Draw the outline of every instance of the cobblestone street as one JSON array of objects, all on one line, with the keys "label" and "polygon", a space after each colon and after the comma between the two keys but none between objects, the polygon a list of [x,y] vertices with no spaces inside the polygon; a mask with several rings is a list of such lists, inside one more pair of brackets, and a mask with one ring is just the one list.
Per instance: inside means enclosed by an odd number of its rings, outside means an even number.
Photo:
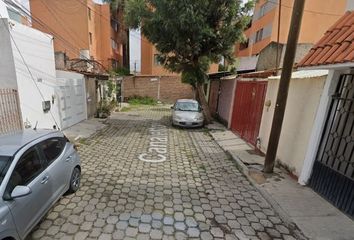
[{"label": "cobblestone street", "polygon": [[[216,143],[205,129],[197,129],[193,130],[173,128],[170,123],[170,108],[157,106],[148,108],[143,108],[121,113],[114,113],[108,122],[108,126],[89,139],[82,141],[79,149],[82,163],[82,181],[80,190],[76,194],[63,197],[53,208],[29,238],[36,239],[295,239],[290,231],[260,194],[240,172],[228,156]],[[157,145],[153,141],[163,142]],[[157,162],[148,162],[153,159]]]}]

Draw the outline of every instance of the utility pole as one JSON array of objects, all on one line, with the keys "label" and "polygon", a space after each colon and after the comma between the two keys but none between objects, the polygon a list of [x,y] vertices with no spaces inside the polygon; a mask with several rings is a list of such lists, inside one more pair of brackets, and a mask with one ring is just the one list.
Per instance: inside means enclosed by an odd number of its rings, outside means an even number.
[{"label": "utility pole", "polygon": [[281,22],[281,16],[282,4],[282,0],[279,0],[279,5],[278,16],[278,20],[277,37],[277,44],[276,48],[277,46],[276,53],[276,64],[275,69],[276,75],[278,75],[279,63],[280,62],[279,55],[280,36]]},{"label": "utility pole", "polygon": [[276,159],[276,155],[283,122],[290,81],[291,78],[296,51],[301,24],[305,1],[306,0],[295,0],[293,10],[289,32],[284,60],[277,97],[270,136],[265,161],[263,172],[268,173],[273,173],[274,164]]}]

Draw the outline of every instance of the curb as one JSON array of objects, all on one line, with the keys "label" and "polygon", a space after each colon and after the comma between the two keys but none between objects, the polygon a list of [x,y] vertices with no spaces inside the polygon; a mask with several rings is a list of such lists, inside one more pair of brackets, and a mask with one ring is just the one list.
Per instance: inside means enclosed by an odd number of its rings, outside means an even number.
[{"label": "curb", "polygon": [[249,174],[249,170],[247,166],[237,157],[232,154],[228,151],[226,149],[226,151],[232,158],[239,167],[240,170],[245,176],[260,193],[273,208],[288,228],[290,228],[295,237],[300,240],[305,240],[310,239],[304,235],[294,221],[291,220],[291,218],[274,199],[274,198],[257,183],[255,182]]},{"label": "curb", "polygon": [[272,207],[277,214],[278,214],[281,219],[290,230],[296,239],[303,240],[308,240],[309,238],[304,235],[301,231],[301,230],[297,225],[291,218],[274,199],[270,194],[266,191],[254,180],[252,178],[249,174],[249,170],[247,166],[236,156],[229,151],[223,148],[219,143],[219,142],[212,137],[214,141],[218,144],[223,151],[225,151],[228,156],[230,156],[237,166],[240,171],[251,183]]}]

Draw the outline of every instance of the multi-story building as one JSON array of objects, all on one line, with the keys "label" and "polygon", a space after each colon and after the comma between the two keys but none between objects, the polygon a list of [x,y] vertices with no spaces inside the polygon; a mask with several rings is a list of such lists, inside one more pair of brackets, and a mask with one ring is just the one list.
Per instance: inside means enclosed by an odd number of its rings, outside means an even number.
[{"label": "multi-story building", "polygon": [[[246,41],[240,44],[236,44],[235,54],[239,61],[238,71],[242,72],[246,72],[250,71],[274,69],[282,66],[282,61],[285,51],[285,45],[287,41],[288,33],[291,28],[290,24],[294,0],[258,0],[255,6],[253,18],[248,28],[245,32]],[[347,0],[310,0],[305,3],[304,13],[300,32],[299,41],[295,62],[298,62],[306,53],[314,43],[318,41],[326,30],[345,12]]]},{"label": "multi-story building", "polygon": [[[158,52],[151,42],[150,43],[143,35],[141,38],[141,74],[144,75],[155,75],[160,76],[175,75],[179,75],[177,74],[169,71],[162,66],[158,60]],[[214,73],[218,72],[218,64],[212,64],[209,70],[210,73]],[[133,70],[135,69],[130,69]]]},{"label": "multi-story building", "polygon": [[97,61],[103,65],[106,69],[113,69],[124,65],[122,64],[128,62],[124,58],[124,53],[126,48],[126,31],[124,27],[121,23],[121,13],[117,12],[111,11],[109,4],[99,4],[95,3],[91,0],[30,0],[30,5],[33,27],[38,29],[44,32],[48,32],[54,36],[54,47],[56,52],[63,52],[71,59],[82,58],[82,54],[86,58]]}]

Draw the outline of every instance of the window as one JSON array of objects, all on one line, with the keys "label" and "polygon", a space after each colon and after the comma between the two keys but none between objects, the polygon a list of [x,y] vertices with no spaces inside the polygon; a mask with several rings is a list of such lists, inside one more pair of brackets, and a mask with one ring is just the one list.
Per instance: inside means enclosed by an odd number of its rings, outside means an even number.
[{"label": "window", "polygon": [[196,102],[176,102],[175,106],[174,107],[175,110],[178,111],[187,111],[196,112],[200,111],[201,108],[200,107],[198,103]]},{"label": "window", "polygon": [[8,170],[8,169],[12,162],[12,157],[6,156],[0,156],[0,184],[1,184]]},{"label": "window", "polygon": [[154,65],[158,66],[162,65],[160,59],[159,58],[159,54],[154,54]]},{"label": "window", "polygon": [[42,150],[48,164],[52,163],[55,160],[60,156],[64,149],[66,144],[66,140],[62,138],[51,138],[53,139],[49,139],[41,143],[40,146]]},{"label": "window", "polygon": [[113,29],[117,32],[118,32],[119,26],[118,21],[117,21],[113,19],[111,19],[111,25]]},{"label": "window", "polygon": [[260,8],[259,14],[259,18],[263,17],[265,14],[267,2],[263,4]]},{"label": "window", "polygon": [[19,161],[16,166],[12,174],[7,187],[6,191],[9,195],[15,187],[19,185],[27,185],[36,177],[42,172],[43,168],[37,151],[36,148],[32,148],[25,152],[24,154]]},{"label": "window", "polygon": [[88,8],[88,17],[90,21],[91,19],[91,10],[92,9]]},{"label": "window", "polygon": [[242,50],[247,49],[249,46],[249,39],[248,39],[245,41],[240,43],[240,45],[239,49]]},{"label": "window", "polygon": [[91,45],[92,43],[92,34],[93,33],[89,32],[89,41]]},{"label": "window", "polygon": [[263,38],[263,29],[259,29],[261,30],[257,31],[256,36],[255,42],[258,42],[262,40]]},{"label": "window", "polygon": [[113,39],[111,39],[111,45],[113,49],[117,49],[118,46],[115,40]]},{"label": "window", "polygon": [[112,67],[113,69],[117,69],[118,67],[118,61],[114,59],[110,60],[112,61]]}]

